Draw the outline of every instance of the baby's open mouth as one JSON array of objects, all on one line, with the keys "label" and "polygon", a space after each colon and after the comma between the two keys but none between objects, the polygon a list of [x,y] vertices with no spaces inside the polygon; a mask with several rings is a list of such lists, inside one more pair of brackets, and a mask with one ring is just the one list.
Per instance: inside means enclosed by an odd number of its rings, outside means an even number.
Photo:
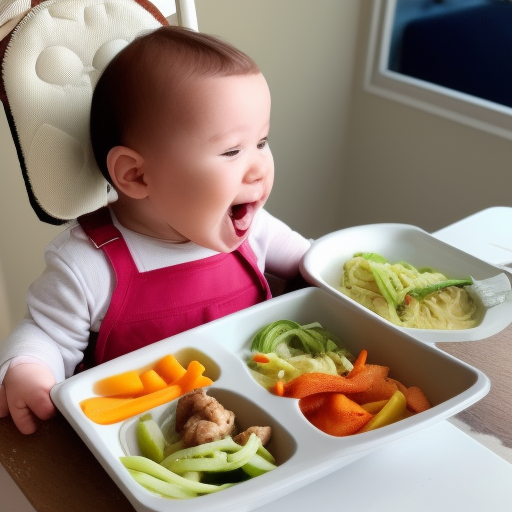
[{"label": "baby's open mouth", "polygon": [[238,237],[242,237],[247,231],[250,227],[254,216],[255,210],[255,203],[241,203],[243,204],[233,205],[231,208],[229,214],[233,224],[235,232]]}]

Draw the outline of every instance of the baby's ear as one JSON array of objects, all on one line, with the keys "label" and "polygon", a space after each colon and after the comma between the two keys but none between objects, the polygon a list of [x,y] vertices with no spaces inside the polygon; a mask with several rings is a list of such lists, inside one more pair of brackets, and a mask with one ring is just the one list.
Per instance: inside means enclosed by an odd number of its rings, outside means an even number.
[{"label": "baby's ear", "polygon": [[144,176],[144,158],[137,152],[124,146],[116,146],[110,150],[107,156],[107,165],[111,179],[116,190],[133,199],[144,199],[147,195],[147,188]]}]

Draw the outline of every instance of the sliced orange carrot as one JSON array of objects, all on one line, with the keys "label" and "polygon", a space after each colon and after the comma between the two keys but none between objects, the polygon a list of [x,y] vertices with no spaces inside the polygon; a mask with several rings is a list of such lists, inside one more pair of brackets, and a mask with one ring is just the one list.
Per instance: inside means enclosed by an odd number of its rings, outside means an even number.
[{"label": "sliced orange carrot", "polygon": [[95,383],[94,388],[94,392],[97,394],[107,396],[115,395],[126,396],[134,396],[143,392],[143,385],[140,379],[138,371],[133,370],[110,376]]},{"label": "sliced orange carrot", "polygon": [[407,389],[400,381],[388,377],[388,380],[396,384],[398,390],[404,394],[405,395],[406,395]]},{"label": "sliced orange carrot", "polygon": [[388,367],[376,365],[366,365],[364,369],[359,371],[365,373],[372,381],[366,390],[354,393],[348,392],[349,398],[360,404],[389,399],[397,389],[397,385],[389,380],[387,377],[389,371]]},{"label": "sliced orange carrot", "polygon": [[173,383],[180,386],[184,394],[198,387],[197,382],[198,378],[202,376],[206,368],[199,362],[194,360],[188,364],[187,369],[185,373],[181,378]]},{"label": "sliced orange carrot", "polygon": [[196,380],[192,389],[209,386],[213,384],[213,380],[206,376],[202,375],[196,379]]},{"label": "sliced orange carrot", "polygon": [[95,397],[83,400],[80,404],[82,410],[87,417],[90,414],[95,414],[99,411],[104,410],[111,409],[130,402],[134,398],[121,398],[109,396],[107,397]]},{"label": "sliced orange carrot", "polygon": [[364,368],[351,378],[338,375],[332,375],[318,372],[308,373],[304,373],[288,382],[284,383],[284,392],[283,396],[299,399],[312,394],[324,392],[339,392],[337,393],[360,392],[366,390],[372,384],[372,375],[368,373]]},{"label": "sliced orange carrot", "polygon": [[154,370],[152,369],[147,371],[140,374],[140,379],[143,385],[143,390],[142,394],[147,394],[165,388],[167,385],[166,381]]},{"label": "sliced orange carrot", "polygon": [[166,382],[167,384],[171,384],[181,378],[186,372],[186,370],[178,361],[173,355],[166,355],[155,364],[154,369]]},{"label": "sliced orange carrot", "polygon": [[426,396],[420,388],[415,386],[407,388],[405,395],[407,403],[407,408],[415,413],[423,412],[431,407],[430,403]]},{"label": "sliced orange carrot", "polygon": [[[353,434],[359,430],[372,419],[372,415],[366,411],[359,405],[354,402],[341,393],[326,393],[322,406],[315,411],[310,411],[305,414],[306,418],[315,426],[327,434],[339,437]],[[300,400],[299,407],[302,401]]]},{"label": "sliced orange carrot", "polygon": [[254,354],[252,358],[254,362],[261,363],[269,363],[270,361],[270,360],[265,354],[257,353],[259,354]]},{"label": "sliced orange carrot", "polygon": [[408,410],[414,413],[422,412],[428,409],[432,406],[431,405],[426,396],[421,389],[415,386],[408,388],[398,381],[394,379],[387,379],[395,383],[396,383],[398,390],[402,392],[406,398],[407,402],[407,406]]},{"label": "sliced orange carrot", "polygon": [[315,413],[319,410],[326,404],[327,398],[330,394],[329,392],[321,392],[323,393],[318,393],[307,396],[299,400],[299,407],[302,413],[307,416]]},{"label": "sliced orange carrot", "polygon": [[274,387],[274,393],[279,396],[284,396],[284,382],[282,381],[277,381]]},{"label": "sliced orange carrot", "polygon": [[359,354],[355,361],[354,360],[353,369],[349,373],[348,375],[356,373],[359,370],[365,366],[367,358],[367,351],[366,349],[362,349]]},{"label": "sliced orange carrot", "polygon": [[95,397],[84,400],[80,404],[82,410],[87,417],[96,423],[104,425],[116,423],[168,402],[178,397],[182,394],[181,386],[171,385],[163,389],[149,394],[119,402],[120,399],[107,397]]}]

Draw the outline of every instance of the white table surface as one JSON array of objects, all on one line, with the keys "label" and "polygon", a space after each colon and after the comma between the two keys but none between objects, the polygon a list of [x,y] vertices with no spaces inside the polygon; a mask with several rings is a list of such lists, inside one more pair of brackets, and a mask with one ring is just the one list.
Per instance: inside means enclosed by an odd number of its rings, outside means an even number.
[{"label": "white table surface", "polygon": [[512,207],[493,207],[481,211],[452,224],[434,233],[435,237],[483,260],[498,265],[506,265],[512,262]]},{"label": "white table surface", "polygon": [[299,490],[257,509],[262,512],[334,511],[373,512],[483,512],[509,512],[512,508],[512,465],[480,444],[447,421],[443,421],[433,426],[391,443]]},{"label": "white table surface", "polygon": [[[512,465],[446,420],[438,424],[389,444],[321,479],[287,496],[278,499],[258,509],[267,512],[295,512],[305,510],[374,512],[449,512],[453,511],[476,512],[486,511],[505,512],[512,510]],[[512,262],[512,208],[497,207],[484,210],[451,225],[433,234],[441,240],[493,264],[504,265]],[[510,231],[503,228],[510,225]]]}]

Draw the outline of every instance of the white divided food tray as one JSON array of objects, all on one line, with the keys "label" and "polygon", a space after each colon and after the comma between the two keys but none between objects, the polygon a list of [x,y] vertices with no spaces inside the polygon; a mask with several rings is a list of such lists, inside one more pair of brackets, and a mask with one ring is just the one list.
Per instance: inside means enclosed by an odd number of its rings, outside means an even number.
[{"label": "white divided food tray", "polygon": [[344,302],[350,302],[359,308],[367,310],[371,317],[401,330],[422,341],[431,343],[438,342],[472,341],[486,338],[498,333],[512,322],[512,296],[504,302],[485,311],[481,322],[476,327],[462,330],[416,329],[397,326],[370,311],[339,291],[344,263],[353,257],[357,252],[373,252],[382,255],[390,262],[405,261],[418,268],[425,267],[433,268],[451,279],[472,277],[477,280],[488,279],[503,272],[512,283],[512,275],[508,272],[473,256],[437,239],[420,228],[411,225],[382,223],[352,227],[328,234],[315,241],[301,262],[301,272],[307,281],[326,290]]},{"label": "white divided food tray", "polygon": [[[365,311],[318,288],[307,288],[271,300],[156,343],[74,376],[54,387],[51,395],[56,405],[138,512],[149,511],[201,511],[250,510],[269,502],[350,463],[386,443],[426,427],[451,416],[482,398],[489,391],[489,381],[484,374],[434,347],[422,343],[382,322],[377,322]],[[82,412],[79,402],[94,395],[93,386],[99,379],[129,370],[149,368],[166,354],[174,354],[184,366],[195,358],[207,368],[205,373],[215,381],[207,391],[235,413],[241,429],[254,425],[271,425],[273,432],[268,448],[277,460],[278,467],[273,471],[216,493],[186,500],[171,500],[150,493],[136,483],[119,460],[127,448],[132,455],[137,453],[133,419],[120,423],[104,426],[93,423]],[[279,319],[289,319],[304,324],[317,321],[343,339],[352,353],[357,355],[362,348],[368,349],[368,362],[390,367],[390,375],[408,386],[415,385],[421,387],[433,405],[431,409],[375,431],[339,438],[328,435],[318,430],[304,418],[295,399],[275,396],[257,384],[250,374],[245,362],[253,336],[263,326]],[[151,410],[154,418],[162,425],[174,405],[176,401]]]}]

